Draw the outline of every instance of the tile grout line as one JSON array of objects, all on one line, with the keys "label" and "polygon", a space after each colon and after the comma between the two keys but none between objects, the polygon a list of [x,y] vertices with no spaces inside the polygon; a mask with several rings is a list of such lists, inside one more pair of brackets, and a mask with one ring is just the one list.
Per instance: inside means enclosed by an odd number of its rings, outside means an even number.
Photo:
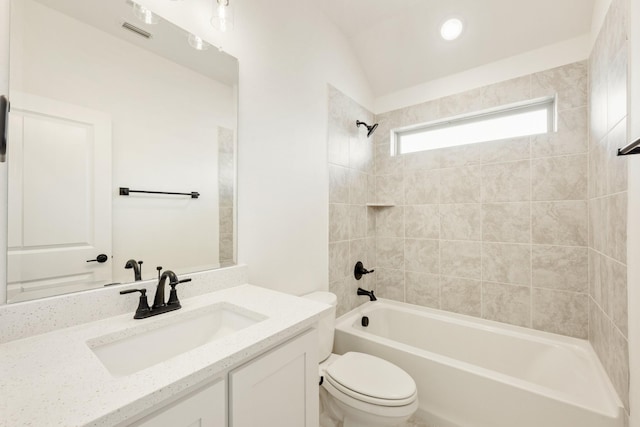
[{"label": "tile grout line", "polygon": [[[482,205],[480,205],[481,209],[480,214],[480,237],[481,241],[480,246],[480,317],[485,319],[486,311],[484,296],[484,255],[484,234],[482,216]],[[480,166],[480,194],[479,199],[482,203],[483,198],[484,182],[482,170],[482,166]]]}]

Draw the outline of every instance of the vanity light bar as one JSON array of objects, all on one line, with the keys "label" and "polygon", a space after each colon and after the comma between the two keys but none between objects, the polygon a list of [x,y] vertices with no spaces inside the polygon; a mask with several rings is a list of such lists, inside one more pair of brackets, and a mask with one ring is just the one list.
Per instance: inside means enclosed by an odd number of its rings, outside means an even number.
[{"label": "vanity light bar", "polygon": [[125,22],[122,23],[122,27],[134,33],[147,39],[148,39],[152,38],[152,34],[148,32],[125,21]]}]

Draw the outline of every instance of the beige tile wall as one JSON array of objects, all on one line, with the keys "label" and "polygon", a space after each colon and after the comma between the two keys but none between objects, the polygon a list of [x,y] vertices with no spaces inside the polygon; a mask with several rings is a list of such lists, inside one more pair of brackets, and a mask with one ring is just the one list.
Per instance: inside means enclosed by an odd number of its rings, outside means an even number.
[{"label": "beige tile wall", "polygon": [[[617,148],[626,145],[627,49],[625,0],[614,0],[589,61],[580,62],[375,116],[335,89],[329,88],[328,156],[330,183],[329,275],[331,291],[338,295],[338,315],[367,300],[354,294],[358,286],[374,290],[383,297],[590,340],[628,410],[629,385],[627,327],[626,234],[626,160],[615,155]],[[390,129],[554,94],[558,94],[558,131],[548,135],[505,140],[399,156],[390,156]],[[377,271],[357,283],[353,277],[353,265],[358,259]],[[371,140],[354,126],[357,119],[381,123]],[[385,208],[366,208],[366,202],[388,202],[397,206]]]},{"label": "beige tile wall", "polygon": [[[383,297],[582,338],[588,338],[588,140],[587,107],[588,65],[585,61],[511,80],[380,115],[375,119],[381,123],[375,134],[376,201],[395,203],[395,207],[375,209],[376,253],[376,291]],[[391,157],[391,129],[554,94],[558,96],[558,132],[549,135],[498,141]]]},{"label": "beige tile wall", "polygon": [[368,269],[375,263],[375,233],[374,218],[371,208],[367,208],[366,203],[372,202],[375,197],[375,188],[373,140],[366,137],[365,127],[357,128],[356,121],[360,120],[372,124],[374,119],[373,114],[330,85],[328,89],[329,100],[328,137],[329,199],[329,290],[338,296],[337,315],[341,315],[369,299],[355,294],[359,286],[368,289],[373,288],[374,275],[365,276],[360,281],[356,281],[353,274],[355,263],[361,260]]},{"label": "beige tile wall", "polygon": [[591,55],[589,63],[590,87],[589,208],[589,317],[589,338],[620,396],[628,409],[629,371],[628,364],[626,235],[627,229],[627,158],[616,156],[617,148],[627,145],[627,46],[626,37],[627,19],[626,0],[613,0],[612,4]]},{"label": "beige tile wall", "polygon": [[219,260],[221,266],[232,265],[234,261],[234,186],[235,165],[234,134],[233,130],[222,128],[218,128],[218,142],[219,146],[218,150],[219,198]]}]

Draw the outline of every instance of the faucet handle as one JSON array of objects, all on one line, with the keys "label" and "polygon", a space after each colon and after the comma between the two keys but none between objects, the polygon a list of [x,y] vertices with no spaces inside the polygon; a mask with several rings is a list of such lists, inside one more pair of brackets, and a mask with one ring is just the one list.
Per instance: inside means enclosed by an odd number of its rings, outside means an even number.
[{"label": "faucet handle", "polygon": [[132,289],[121,291],[120,292],[121,295],[133,293],[140,292],[141,295],[139,300],[139,304],[134,315],[134,319],[144,318],[145,313],[149,312],[150,308],[148,304],[145,287],[140,289]]},{"label": "faucet handle", "polygon": [[133,293],[138,292],[142,293],[141,294],[141,296],[146,296],[146,289],[144,288],[140,289],[132,289],[121,291],[120,292],[121,295]]},{"label": "faucet handle", "polygon": [[169,284],[171,287],[169,298],[167,305],[173,305],[177,304],[180,305],[180,303],[177,296],[176,286],[181,283],[189,282],[193,279],[189,278],[185,278],[187,279],[177,280],[179,281],[170,282]]},{"label": "faucet handle", "polygon": [[374,273],[375,270],[369,270],[365,269],[362,262],[358,261],[355,265],[354,270],[354,276],[356,280],[361,280],[362,276],[367,274]]}]

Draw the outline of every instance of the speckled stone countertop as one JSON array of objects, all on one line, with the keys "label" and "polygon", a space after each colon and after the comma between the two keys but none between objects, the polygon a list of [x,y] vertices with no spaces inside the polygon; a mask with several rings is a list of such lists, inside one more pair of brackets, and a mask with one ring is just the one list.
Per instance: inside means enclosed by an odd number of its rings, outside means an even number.
[{"label": "speckled stone countertop", "polygon": [[[209,379],[224,376],[229,369],[240,364],[312,326],[329,307],[319,303],[250,285],[242,285],[183,300],[183,309],[142,320],[132,320],[133,313],[117,316],[10,342],[0,345],[0,427],[32,426],[36,427],[115,426]],[[87,344],[104,336],[130,335],[135,328],[137,333],[158,328],[165,324],[178,321],[192,312],[223,301],[266,316],[265,320],[127,376],[115,377],[108,372]]]}]

